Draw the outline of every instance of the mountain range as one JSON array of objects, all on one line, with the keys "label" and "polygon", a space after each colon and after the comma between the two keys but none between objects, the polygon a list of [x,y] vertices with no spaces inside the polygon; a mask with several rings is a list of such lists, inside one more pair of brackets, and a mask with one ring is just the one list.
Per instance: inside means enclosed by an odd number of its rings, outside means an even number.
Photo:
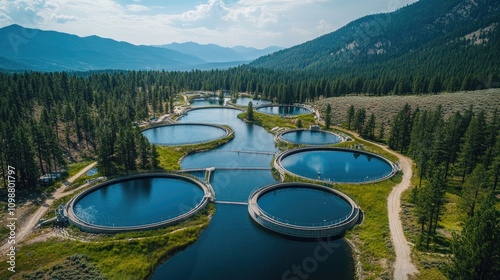
[{"label": "mountain range", "polygon": [[17,25],[11,25],[0,29],[0,69],[11,70],[66,71],[80,71],[110,69],[137,70],[180,70],[226,68],[250,62],[258,57],[280,49],[279,47],[273,47],[262,50],[243,47],[226,48],[215,45],[202,45],[194,43],[172,44],[161,46],[138,46],[125,42],[121,42],[96,36],[81,37],[74,35],[58,32],[27,28]]},{"label": "mountain range", "polygon": [[415,68],[432,65],[445,70],[445,66],[463,63],[460,67],[470,66],[474,59],[483,61],[487,64],[478,67],[493,67],[498,71],[500,54],[500,0],[421,0],[413,4],[404,7],[394,12],[366,16],[350,23],[336,31],[299,45],[264,56],[251,63],[250,66],[284,70],[303,70],[343,73],[365,69],[376,70],[393,68],[399,70],[398,65],[411,65]]},{"label": "mountain range", "polygon": [[225,62],[250,62],[260,57],[283,49],[283,48],[275,46],[264,48],[266,49],[259,49],[242,46],[236,46],[231,48],[223,47],[213,44],[208,44],[204,45],[192,42],[188,42],[184,43],[174,43],[158,46],[164,48],[180,52],[189,55],[196,56],[205,61],[210,63]]}]

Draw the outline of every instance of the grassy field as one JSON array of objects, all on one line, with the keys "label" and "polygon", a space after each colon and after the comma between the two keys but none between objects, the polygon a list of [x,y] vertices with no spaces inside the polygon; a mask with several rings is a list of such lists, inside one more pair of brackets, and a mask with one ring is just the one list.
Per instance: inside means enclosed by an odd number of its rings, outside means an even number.
[{"label": "grassy field", "polygon": [[356,109],[361,108],[365,108],[368,116],[373,112],[377,119],[377,123],[384,122],[386,125],[392,122],[393,116],[399,112],[407,102],[413,110],[418,107],[421,109],[435,109],[438,105],[442,105],[445,118],[456,111],[463,111],[473,105],[473,111],[483,110],[490,112],[496,108],[500,108],[500,89],[490,89],[478,91],[468,92],[445,93],[430,95],[389,96],[365,96],[361,95],[355,96],[336,97],[319,100],[313,103],[315,107],[323,112],[328,103],[332,105],[332,123],[337,124],[341,124],[345,123],[348,109],[352,104]]},{"label": "grassy field", "polygon": [[[292,129],[297,128],[297,121],[300,119],[304,128],[308,128],[310,125],[315,124],[316,121],[313,114],[307,114],[294,116],[291,118],[285,118],[277,115],[273,115],[261,113],[254,111],[254,123],[265,128],[267,131],[271,132],[272,129],[276,127],[288,128]],[[247,118],[247,113],[243,112],[237,116],[245,122]]]}]

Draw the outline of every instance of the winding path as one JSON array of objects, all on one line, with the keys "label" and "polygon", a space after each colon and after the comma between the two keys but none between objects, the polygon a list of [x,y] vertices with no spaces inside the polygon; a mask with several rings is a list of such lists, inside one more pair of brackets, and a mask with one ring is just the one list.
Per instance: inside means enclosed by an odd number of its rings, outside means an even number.
[{"label": "winding path", "polygon": [[411,186],[412,168],[413,163],[411,159],[400,154],[394,152],[383,146],[377,145],[386,151],[389,152],[398,157],[399,161],[399,166],[403,173],[403,177],[401,182],[395,186],[389,195],[387,201],[389,225],[391,234],[392,241],[396,255],[394,274],[394,279],[399,280],[404,280],[408,279],[408,275],[417,273],[418,271],[412,262],[411,257],[411,249],[406,239],[402,226],[400,214],[401,210],[401,196],[403,192]]},{"label": "winding path", "polygon": [[[399,162],[399,167],[403,173],[403,177],[401,182],[393,188],[387,199],[388,216],[391,238],[396,256],[394,271],[394,280],[407,280],[409,275],[418,273],[418,269],[413,265],[411,258],[411,249],[409,244],[406,239],[402,226],[400,214],[401,210],[401,196],[403,192],[411,186],[412,170],[413,161],[409,158],[391,150],[385,146],[374,142],[368,141],[371,143],[381,148],[385,151],[392,154],[398,158]],[[337,129],[344,132],[349,133],[361,138],[358,134],[339,127],[334,127]]]},{"label": "winding path", "polygon": [[[18,228],[16,236],[16,244],[18,244],[26,238],[34,227],[38,224],[39,220],[43,217],[55,200],[69,195],[88,185],[85,184],[77,188],[67,192],[64,192],[67,186],[94,167],[98,162],[93,162],[78,172],[78,173],[71,177],[56,190],[50,197],[46,198],[40,207],[33,213],[27,217],[25,221],[18,224]],[[6,241],[0,248],[0,252],[7,251],[10,245]]]}]

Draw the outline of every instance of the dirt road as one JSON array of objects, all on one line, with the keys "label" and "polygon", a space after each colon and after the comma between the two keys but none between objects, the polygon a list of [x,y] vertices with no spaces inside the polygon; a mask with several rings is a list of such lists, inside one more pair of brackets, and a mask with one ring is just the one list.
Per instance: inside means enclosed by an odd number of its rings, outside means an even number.
[{"label": "dirt road", "polygon": [[387,148],[383,147],[383,148],[398,157],[400,167],[403,172],[403,177],[401,182],[393,188],[388,198],[387,202],[389,223],[392,241],[396,255],[396,258],[394,274],[394,280],[408,279],[408,274],[413,274],[419,272],[413,264],[411,260],[411,249],[405,237],[402,226],[400,214],[401,210],[401,196],[404,191],[411,186],[412,168],[412,160],[406,157],[388,150]]},{"label": "dirt road", "polygon": [[[34,227],[38,224],[38,221],[42,218],[53,203],[57,199],[61,198],[75,192],[77,189],[65,193],[64,191],[68,185],[87,172],[95,166],[98,162],[94,162],[81,170],[76,174],[67,180],[67,183],[61,185],[51,196],[47,198],[44,202],[37,210],[18,225],[16,236],[16,244],[18,244],[26,238]],[[0,253],[8,250],[10,244],[6,243],[0,247]]]},{"label": "dirt road", "polygon": [[[399,166],[403,173],[403,177],[401,182],[395,186],[389,195],[387,200],[388,216],[392,242],[393,244],[396,255],[394,274],[394,279],[399,280],[404,280],[408,279],[408,275],[417,273],[418,271],[411,261],[411,249],[407,241],[403,231],[400,215],[401,209],[401,201],[400,199],[403,192],[411,186],[412,168],[413,163],[411,159],[389,149],[385,146],[377,143],[371,142],[373,144],[392,154],[398,158],[399,162]],[[354,135],[359,138],[359,135],[350,131],[348,131],[339,127],[334,127],[337,129]]]}]

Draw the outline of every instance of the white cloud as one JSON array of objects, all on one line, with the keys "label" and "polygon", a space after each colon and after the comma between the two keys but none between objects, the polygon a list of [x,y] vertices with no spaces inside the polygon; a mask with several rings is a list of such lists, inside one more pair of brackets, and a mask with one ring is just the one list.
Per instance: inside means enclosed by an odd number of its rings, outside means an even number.
[{"label": "white cloud", "polygon": [[126,7],[128,11],[136,13],[139,12],[143,12],[148,11],[151,9],[147,7],[142,5],[134,4],[129,4],[131,5],[127,5]]},{"label": "white cloud", "polygon": [[205,27],[210,29],[215,28],[215,29],[222,26],[221,23],[226,21],[225,16],[229,13],[229,9],[225,7],[224,1],[220,0],[209,0],[208,4],[201,4],[197,6],[193,9],[174,17],[178,23],[178,27]]},{"label": "white cloud", "polygon": [[265,27],[266,25],[278,23],[278,15],[262,7],[249,6],[247,7],[242,7],[233,10],[228,14],[226,18],[234,22],[244,21],[246,23],[251,23],[255,24],[259,28]]},{"label": "white cloud", "polygon": [[71,21],[76,21],[77,19],[77,17],[75,16],[60,14],[55,14],[57,15],[52,16],[52,20],[58,23],[65,23]]},{"label": "white cloud", "polygon": [[333,25],[332,25],[325,20],[323,19],[321,19],[316,26],[316,31],[317,29],[319,33],[320,32],[324,33],[331,32],[333,29]]}]

